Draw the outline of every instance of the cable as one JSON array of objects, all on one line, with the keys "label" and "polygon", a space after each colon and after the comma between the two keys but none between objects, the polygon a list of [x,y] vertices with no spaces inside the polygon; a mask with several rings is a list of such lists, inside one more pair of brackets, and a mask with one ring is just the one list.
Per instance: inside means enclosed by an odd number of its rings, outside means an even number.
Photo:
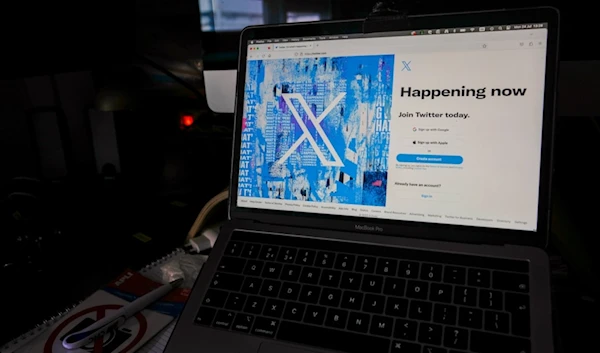
[{"label": "cable", "polygon": [[219,234],[221,227],[223,223],[222,222],[207,228],[203,231],[201,235],[189,240],[184,247],[187,250],[191,252],[192,250],[197,253],[199,253],[205,250],[212,248]]}]

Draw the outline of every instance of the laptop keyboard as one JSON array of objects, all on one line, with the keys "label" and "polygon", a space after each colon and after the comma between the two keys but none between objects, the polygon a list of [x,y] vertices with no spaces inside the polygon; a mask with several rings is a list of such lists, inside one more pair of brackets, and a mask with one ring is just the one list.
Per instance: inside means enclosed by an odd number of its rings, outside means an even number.
[{"label": "laptop keyboard", "polygon": [[476,352],[527,353],[531,351],[529,338],[530,330],[528,262],[380,246],[237,231],[233,234],[195,319],[196,324],[253,335],[348,352],[435,353]]}]

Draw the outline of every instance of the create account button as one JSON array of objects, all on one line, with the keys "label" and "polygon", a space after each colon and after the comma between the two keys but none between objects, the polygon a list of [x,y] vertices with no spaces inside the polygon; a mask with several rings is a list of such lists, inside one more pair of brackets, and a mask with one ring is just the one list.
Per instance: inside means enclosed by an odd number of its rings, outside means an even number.
[{"label": "create account button", "polygon": [[398,154],[396,158],[398,162],[405,163],[420,163],[443,164],[462,164],[463,160],[463,156],[451,155],[438,155],[416,154]]}]

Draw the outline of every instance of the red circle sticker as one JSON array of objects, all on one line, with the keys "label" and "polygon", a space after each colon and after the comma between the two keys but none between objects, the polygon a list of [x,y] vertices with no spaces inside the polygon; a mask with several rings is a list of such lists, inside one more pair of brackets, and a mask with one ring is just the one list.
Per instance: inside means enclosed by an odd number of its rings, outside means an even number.
[{"label": "red circle sticker", "polygon": [[[74,314],[58,325],[48,338],[44,347],[44,353],[56,353],[65,351],[62,345],[62,339],[68,335],[83,329],[92,323],[103,318],[107,315],[111,315],[111,311],[115,311],[123,307],[123,305],[110,304],[112,305],[101,305],[88,308]],[[133,316],[137,321],[138,325],[134,325],[135,328],[131,329],[122,326],[106,334],[89,345],[80,350],[95,353],[117,353],[116,349],[123,346],[119,353],[126,353],[131,351],[141,340],[147,330],[147,323],[146,319],[140,312]]]}]

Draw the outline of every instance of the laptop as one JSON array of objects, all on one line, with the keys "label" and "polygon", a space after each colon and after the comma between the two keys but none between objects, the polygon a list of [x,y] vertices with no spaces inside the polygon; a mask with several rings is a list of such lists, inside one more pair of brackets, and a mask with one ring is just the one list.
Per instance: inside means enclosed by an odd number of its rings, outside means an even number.
[{"label": "laptop", "polygon": [[544,250],[549,234],[551,159],[557,62],[558,12],[549,8],[530,9],[250,27],[241,34],[229,217],[198,279],[166,349],[166,353],[199,352],[339,352],[430,353],[455,352],[547,353],[553,351],[549,260]]}]

